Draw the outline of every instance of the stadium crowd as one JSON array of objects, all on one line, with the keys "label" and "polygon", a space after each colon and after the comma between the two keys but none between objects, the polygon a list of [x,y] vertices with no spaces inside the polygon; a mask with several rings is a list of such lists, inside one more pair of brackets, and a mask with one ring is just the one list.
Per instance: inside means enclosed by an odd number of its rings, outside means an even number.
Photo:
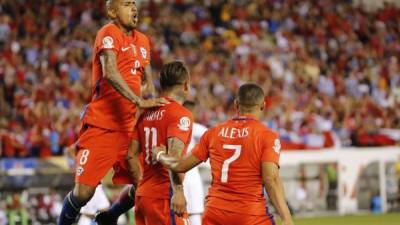
[{"label": "stadium crowd", "polygon": [[[244,82],[250,80],[262,85],[268,93],[265,123],[279,131],[284,149],[314,149],[337,146],[378,146],[399,144],[399,138],[392,135],[400,132],[400,9],[388,3],[379,11],[367,12],[361,7],[354,7],[351,0],[330,1],[320,0],[258,0],[168,1],[149,1],[141,1],[139,29],[151,38],[153,71],[155,76],[163,63],[176,59],[182,59],[190,68],[192,79],[191,99],[198,102],[197,121],[209,126],[234,115],[233,103],[235,90]],[[33,0],[0,0],[0,157],[46,156],[62,154],[63,148],[73,143],[80,128],[80,113],[90,96],[91,56],[92,46],[96,32],[107,21],[103,10],[105,1]]]}]

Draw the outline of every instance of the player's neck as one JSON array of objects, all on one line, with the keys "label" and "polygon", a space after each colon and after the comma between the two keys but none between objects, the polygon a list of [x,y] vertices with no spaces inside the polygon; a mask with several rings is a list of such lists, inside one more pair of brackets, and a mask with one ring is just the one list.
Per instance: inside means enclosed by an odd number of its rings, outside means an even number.
[{"label": "player's neck", "polygon": [[185,99],[182,95],[182,94],[171,91],[165,91],[161,93],[161,97],[163,97],[171,99],[179,103],[179,104],[183,104],[183,103]]},{"label": "player's neck", "polygon": [[126,28],[116,21],[112,22],[126,35],[127,35],[127,36],[132,34],[134,30],[135,29],[128,29]]},{"label": "player's neck", "polygon": [[260,118],[260,113],[251,111],[252,112],[248,111],[246,112],[240,112],[238,113],[238,117],[251,117],[257,120],[261,119]]}]

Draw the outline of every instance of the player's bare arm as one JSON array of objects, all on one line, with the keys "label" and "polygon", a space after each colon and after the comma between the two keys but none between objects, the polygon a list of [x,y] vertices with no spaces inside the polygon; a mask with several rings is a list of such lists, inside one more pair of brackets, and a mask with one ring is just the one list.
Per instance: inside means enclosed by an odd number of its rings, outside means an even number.
[{"label": "player's bare arm", "polygon": [[262,177],[265,188],[271,201],[275,208],[278,212],[282,220],[282,225],[292,225],[294,224],[288,207],[285,198],[283,186],[282,182],[279,176],[279,171],[278,167],[275,163],[269,162],[262,162]]},{"label": "player's bare arm", "polygon": [[145,84],[146,88],[150,93],[153,96],[157,96],[156,90],[154,86],[153,81],[152,70],[150,65],[146,65],[145,68]]},{"label": "player's bare arm", "polygon": [[163,98],[159,98],[144,100],[138,96],[134,94],[134,92],[130,89],[128,85],[124,80],[118,70],[117,66],[116,57],[115,53],[111,50],[103,50],[100,55],[100,60],[102,67],[103,74],[104,78],[108,81],[113,88],[124,97],[141,108],[149,108],[157,106],[163,106],[169,102]]},{"label": "player's bare arm", "polygon": [[128,152],[126,156],[126,159],[128,163],[128,168],[129,172],[134,180],[135,181],[134,185],[136,188],[141,178],[142,174],[140,166],[139,155],[141,151],[140,150],[140,145],[138,141],[134,140],[130,144]]},{"label": "player's bare arm", "polygon": [[[170,170],[170,177],[172,181],[173,185],[173,195],[171,200],[172,206],[173,211],[179,216],[182,216],[186,211],[186,200],[184,194],[183,188],[183,184],[184,174],[182,173],[179,174],[175,172]],[[185,144],[179,139],[175,137],[169,137],[167,143],[168,141],[168,154],[176,158],[180,158],[181,155],[185,147]]]},{"label": "player's bare arm", "polygon": [[191,154],[188,155],[181,159],[177,157],[171,156],[166,154],[166,147],[163,145],[156,147],[152,149],[153,158],[171,170],[178,173],[184,173],[195,167],[201,163],[202,161],[198,159],[198,158]]}]

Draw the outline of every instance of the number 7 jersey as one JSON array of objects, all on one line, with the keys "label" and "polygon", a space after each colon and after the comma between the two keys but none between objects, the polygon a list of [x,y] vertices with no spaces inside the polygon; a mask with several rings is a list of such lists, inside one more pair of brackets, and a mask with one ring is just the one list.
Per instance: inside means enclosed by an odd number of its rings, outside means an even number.
[{"label": "number 7 jersey", "polygon": [[199,143],[192,151],[192,155],[203,161],[210,159],[212,178],[212,182],[207,199],[207,207],[212,207],[243,214],[254,215],[266,215],[266,203],[263,194],[263,183],[261,173],[262,168],[261,166],[262,162],[268,162],[279,163],[280,149],[280,143],[277,134],[268,128],[259,121],[250,116],[244,116],[229,120],[210,129],[202,136]]},{"label": "number 7 jersey", "polygon": [[136,191],[136,195],[154,198],[165,199],[170,199],[170,187],[171,189],[169,174],[168,170],[159,163],[152,159],[151,152],[153,146],[158,146],[163,145],[168,146],[168,138],[174,137],[179,139],[184,143],[185,148],[182,154],[185,154],[188,146],[191,140],[193,120],[191,112],[178,103],[170,99],[168,99],[170,103],[162,107],[146,110],[140,117],[137,123],[133,138],[138,141],[139,141],[142,154],[143,176]]}]

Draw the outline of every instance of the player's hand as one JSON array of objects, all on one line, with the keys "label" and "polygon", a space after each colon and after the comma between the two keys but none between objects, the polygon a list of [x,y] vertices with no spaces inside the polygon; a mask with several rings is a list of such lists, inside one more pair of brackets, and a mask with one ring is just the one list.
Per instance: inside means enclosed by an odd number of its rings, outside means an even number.
[{"label": "player's hand", "polygon": [[171,201],[171,206],[174,212],[177,216],[182,217],[186,211],[186,200],[184,194],[183,188],[181,185],[181,188],[174,190],[174,192]]},{"label": "player's hand", "polygon": [[137,105],[141,108],[149,108],[163,106],[169,103],[169,101],[164,98],[155,98],[151,99],[148,99],[140,100]]},{"label": "player's hand", "polygon": [[154,147],[152,149],[152,158],[154,162],[155,162],[159,161],[157,159],[157,157],[159,153],[162,154],[159,152],[163,152],[166,153],[166,147],[165,145],[162,145]]}]

